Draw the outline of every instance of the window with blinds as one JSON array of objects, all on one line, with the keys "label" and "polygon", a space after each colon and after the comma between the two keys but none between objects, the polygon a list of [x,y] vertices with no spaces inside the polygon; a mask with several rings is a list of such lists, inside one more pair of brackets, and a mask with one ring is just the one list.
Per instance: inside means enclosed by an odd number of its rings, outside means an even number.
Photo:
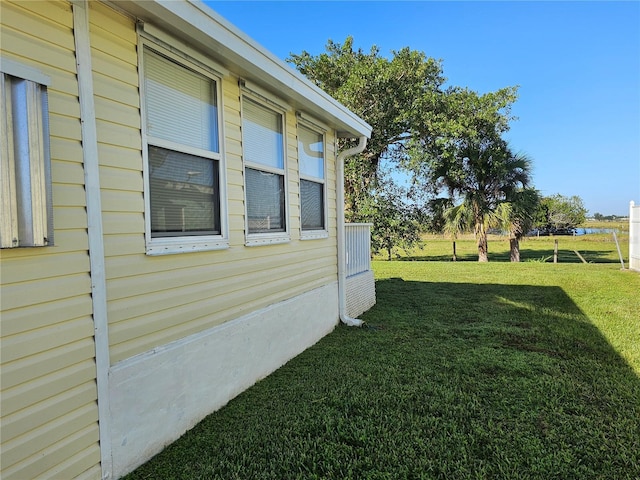
[{"label": "window with blinds", "polygon": [[324,140],[323,134],[312,130],[301,124],[298,129],[298,151],[300,178],[301,222],[302,231],[312,231],[325,230],[325,173]]},{"label": "window with blinds", "polygon": [[287,232],[286,216],[285,171],[283,125],[283,115],[243,96],[242,125],[243,152],[245,164],[245,193],[247,217],[247,234],[253,234]]},{"label": "window with blinds", "polygon": [[186,67],[146,47],[143,58],[144,74],[144,100],[148,156],[147,160],[150,214],[150,229],[151,239],[221,235],[220,183],[220,157],[217,93],[216,81],[208,76]]}]

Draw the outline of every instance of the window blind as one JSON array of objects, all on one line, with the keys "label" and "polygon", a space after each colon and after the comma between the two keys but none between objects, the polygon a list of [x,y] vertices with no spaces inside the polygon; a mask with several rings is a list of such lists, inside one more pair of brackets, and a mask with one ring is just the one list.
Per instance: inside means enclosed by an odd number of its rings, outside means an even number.
[{"label": "window blind", "polygon": [[282,115],[245,98],[243,102],[243,150],[246,161],[280,169],[284,168],[283,134]]},{"label": "window blind", "polygon": [[149,135],[177,143],[215,152],[219,152],[218,137],[218,121],[217,104],[215,96],[215,81],[175,64],[155,52],[145,49],[144,58],[145,91],[146,95],[146,121]]}]

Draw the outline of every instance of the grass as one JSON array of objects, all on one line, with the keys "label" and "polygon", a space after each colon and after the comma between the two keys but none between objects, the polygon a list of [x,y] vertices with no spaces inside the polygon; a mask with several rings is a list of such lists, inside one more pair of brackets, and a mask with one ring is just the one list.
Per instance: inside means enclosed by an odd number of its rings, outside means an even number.
[{"label": "grass", "polygon": [[361,317],[368,323],[361,329],[338,326],[334,332],[210,416],[161,453],[126,478],[131,479],[533,479],[640,479],[640,276],[611,264],[584,264],[433,262],[373,262],[377,280],[377,305]]}]

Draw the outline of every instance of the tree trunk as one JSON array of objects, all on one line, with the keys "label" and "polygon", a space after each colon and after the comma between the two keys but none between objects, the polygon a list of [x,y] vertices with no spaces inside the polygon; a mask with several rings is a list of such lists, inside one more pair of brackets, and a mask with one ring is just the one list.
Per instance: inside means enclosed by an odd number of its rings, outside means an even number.
[{"label": "tree trunk", "polygon": [[388,247],[387,249],[388,257],[388,261],[391,261],[392,259],[392,247]]},{"label": "tree trunk", "polygon": [[482,222],[478,224],[476,224],[476,230],[478,253],[478,262],[488,262],[488,246],[487,233]]},{"label": "tree trunk", "polygon": [[519,241],[517,238],[510,238],[510,261],[513,262],[520,262]]}]

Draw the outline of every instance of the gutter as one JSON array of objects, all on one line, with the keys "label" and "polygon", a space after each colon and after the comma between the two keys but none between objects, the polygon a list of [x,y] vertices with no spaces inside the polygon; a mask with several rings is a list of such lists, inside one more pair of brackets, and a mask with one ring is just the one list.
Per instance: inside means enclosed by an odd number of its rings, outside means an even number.
[{"label": "gutter", "polygon": [[367,141],[367,136],[360,136],[358,145],[352,148],[345,150],[338,155],[337,160],[336,172],[337,176],[337,219],[338,275],[339,315],[341,321],[348,326],[354,326],[359,327],[363,325],[364,321],[350,317],[347,312],[346,297],[346,258],[344,206],[344,161],[349,157],[363,152],[366,147]]}]

